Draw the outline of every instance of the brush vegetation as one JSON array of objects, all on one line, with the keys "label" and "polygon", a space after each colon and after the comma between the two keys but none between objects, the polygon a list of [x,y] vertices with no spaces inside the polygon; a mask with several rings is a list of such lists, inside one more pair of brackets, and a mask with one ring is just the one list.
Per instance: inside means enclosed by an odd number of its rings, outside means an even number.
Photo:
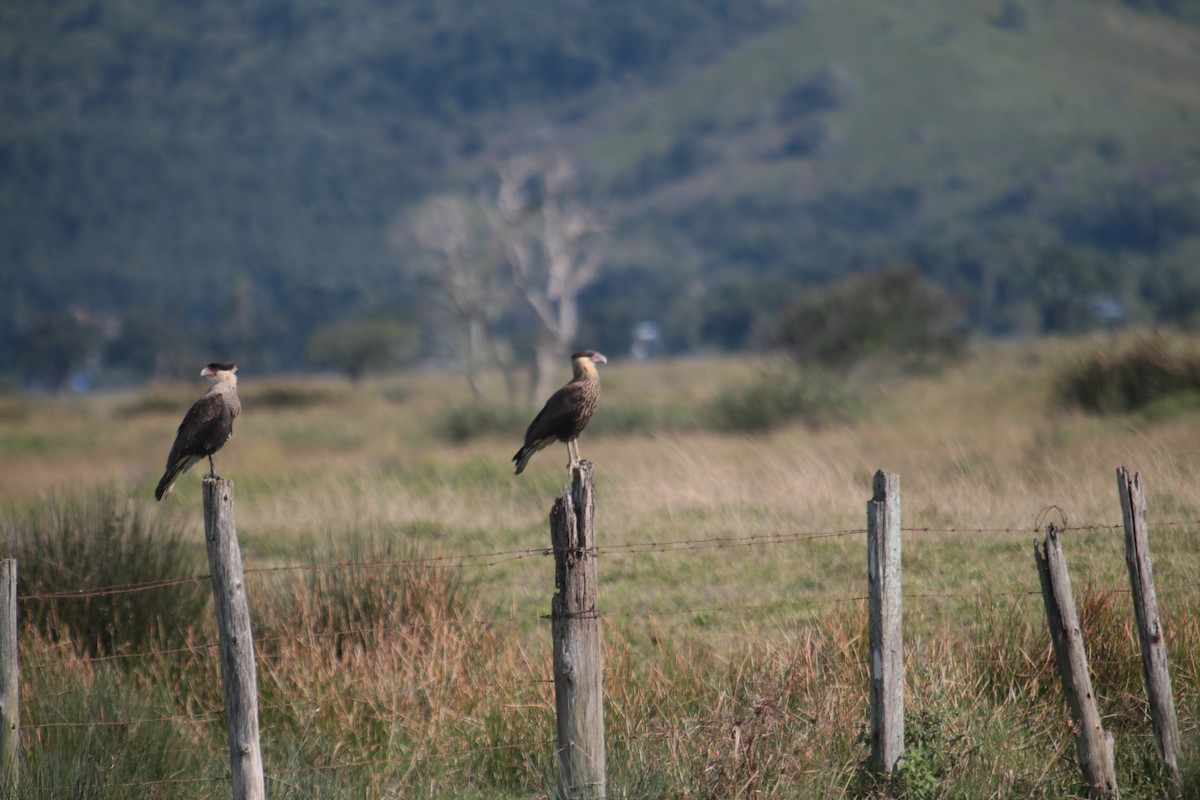
[{"label": "brush vegetation", "polygon": [[[1185,797],[1200,792],[1200,604],[1194,584],[1200,565],[1200,423],[1194,415],[1091,415],[1062,405],[1055,390],[1062,375],[1111,341],[1061,340],[1028,344],[977,344],[942,372],[853,384],[859,411],[817,427],[798,419],[748,437],[703,425],[602,427],[605,415],[668,414],[703,420],[712,402],[780,365],[765,359],[609,363],[600,408],[580,447],[595,463],[611,798],[821,797],[840,798],[1072,797],[1080,792],[1076,758],[1044,621],[1031,545],[1044,508],[1066,518],[1065,545],[1105,723],[1114,734],[1122,797],[1153,798],[1161,792],[1128,596],[1114,467],[1140,470],[1147,490],[1156,579],[1185,751]],[[552,796],[554,789],[554,718],[547,614],[554,583],[545,516],[566,480],[564,447],[548,448],[516,479],[509,463],[528,415],[460,440],[446,440],[438,421],[466,390],[461,377],[417,374],[364,379],[353,392],[334,381],[289,379],[287,392],[321,401],[246,406],[234,438],[217,457],[217,471],[233,482],[259,665],[262,732],[269,796],[291,798],[495,798]],[[204,612],[167,646],[120,634],[102,656],[84,641],[26,621],[21,629],[23,798],[209,797],[227,793],[227,747],[212,615]],[[145,559],[187,553],[187,568],[203,575],[199,474],[187,474],[164,508],[153,507],[152,487],[181,412],[123,395],[39,400],[19,422],[0,419],[0,496],[8,529],[31,529],[45,502],[80,503],[117,478],[129,514],[179,513],[183,543],[157,533],[144,541]],[[876,468],[902,475],[908,756],[895,779],[881,783],[865,771],[867,710],[864,507]],[[187,605],[157,588],[122,597],[160,616]],[[246,397],[269,386],[244,373]]]},{"label": "brush vegetation", "polygon": [[1058,380],[1057,391],[1063,402],[1094,413],[1121,414],[1135,411],[1152,414],[1200,407],[1200,349],[1195,341],[1163,332],[1116,343],[1111,347],[1099,347],[1081,356],[1075,364],[1063,370]]},{"label": "brush vegetation", "polygon": [[206,606],[207,588],[190,579],[153,590],[153,602],[147,602],[136,593],[106,593],[110,587],[169,583],[196,575],[203,562],[184,538],[185,527],[179,514],[165,513],[111,485],[73,493],[58,492],[0,516],[0,541],[7,556],[19,560],[18,593],[24,598],[19,606],[21,627],[35,629],[52,641],[75,645],[91,655],[110,655],[120,650],[178,645],[198,623]]}]

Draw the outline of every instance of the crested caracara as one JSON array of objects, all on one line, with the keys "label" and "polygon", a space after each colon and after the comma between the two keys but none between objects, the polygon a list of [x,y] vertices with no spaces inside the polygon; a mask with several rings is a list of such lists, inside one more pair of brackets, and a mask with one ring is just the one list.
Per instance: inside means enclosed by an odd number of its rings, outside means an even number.
[{"label": "crested caracara", "polygon": [[586,350],[572,355],[573,378],[553,394],[527,428],[523,445],[512,458],[516,465],[515,474],[521,474],[532,455],[557,440],[567,444],[570,468],[578,463],[580,458],[576,440],[585,428],[597,406],[600,392],[600,381],[596,364],[607,363],[606,356],[592,350]]},{"label": "crested caracara", "polygon": [[202,370],[201,375],[213,379],[213,384],[205,395],[195,402],[183,419],[167,459],[165,471],[155,491],[156,500],[161,500],[170,493],[177,478],[202,458],[207,457],[210,464],[210,475],[216,475],[212,455],[220,449],[232,435],[233,422],[241,410],[241,404],[237,392],[237,365],[233,363],[210,363]]}]

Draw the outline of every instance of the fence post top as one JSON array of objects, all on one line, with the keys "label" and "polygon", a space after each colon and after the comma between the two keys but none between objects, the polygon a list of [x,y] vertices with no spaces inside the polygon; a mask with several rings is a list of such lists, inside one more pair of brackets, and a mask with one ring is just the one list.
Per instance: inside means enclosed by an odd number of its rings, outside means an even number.
[{"label": "fence post top", "polygon": [[873,500],[878,501],[884,501],[891,494],[898,494],[900,474],[879,469],[874,475],[872,484],[873,496]]}]

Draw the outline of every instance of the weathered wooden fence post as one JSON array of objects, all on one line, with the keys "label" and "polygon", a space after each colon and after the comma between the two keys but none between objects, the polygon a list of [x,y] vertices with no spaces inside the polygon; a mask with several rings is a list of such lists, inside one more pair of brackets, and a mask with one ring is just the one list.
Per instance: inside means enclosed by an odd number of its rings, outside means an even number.
[{"label": "weathered wooden fence post", "polygon": [[1117,481],[1124,522],[1127,564],[1138,631],[1145,683],[1157,748],[1162,761],[1167,787],[1172,796],[1180,796],[1180,739],[1162,627],[1159,619],[1146,522],[1146,502],[1139,475],[1131,476],[1126,468],[1120,466],[1117,470]]},{"label": "weathered wooden fence post", "polygon": [[17,594],[17,560],[9,558],[0,560],[0,797],[15,797],[19,779],[19,684]]},{"label": "weathered wooden fence post", "polygon": [[1104,731],[1090,677],[1088,663],[1058,528],[1050,524],[1042,553],[1034,542],[1034,554],[1042,589],[1049,631],[1068,706],[1076,732],[1076,742],[1085,798],[1118,798],[1113,756],[1113,737]]},{"label": "weathered wooden fence post", "polygon": [[551,543],[555,561],[555,594],[552,601],[553,664],[557,722],[558,794],[565,800],[580,798],[604,798],[606,793],[606,764],[602,685],[601,622],[597,607],[597,576],[594,525],[594,487],[591,461],[583,460],[572,472],[573,483],[555,502],[550,514]]},{"label": "weathered wooden fence post", "polygon": [[873,498],[867,503],[870,663],[871,761],[874,771],[887,775],[894,772],[904,750],[904,679],[902,619],[901,539],[899,476],[879,470],[873,478]]},{"label": "weathered wooden fence post", "polygon": [[235,530],[232,482],[210,476],[204,479],[204,501],[205,535],[212,580],[215,612],[219,631],[219,645],[224,692],[225,713],[228,727],[234,800],[265,800],[264,774],[260,746],[257,698],[256,669],[248,601],[245,590],[243,568]]}]

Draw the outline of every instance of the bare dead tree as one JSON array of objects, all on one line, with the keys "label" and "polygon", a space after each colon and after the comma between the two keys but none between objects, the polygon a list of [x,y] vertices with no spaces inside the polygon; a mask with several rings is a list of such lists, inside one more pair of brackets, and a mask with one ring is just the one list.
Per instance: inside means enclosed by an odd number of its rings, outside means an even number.
[{"label": "bare dead tree", "polygon": [[602,266],[607,232],[598,214],[580,201],[575,191],[576,166],[562,154],[550,156],[518,155],[498,166],[494,202],[484,204],[488,217],[503,248],[516,287],[535,313],[542,327],[535,344],[536,355],[531,401],[538,404],[552,389],[555,375],[561,372],[563,361],[579,332],[578,296],[597,277]]},{"label": "bare dead tree", "polygon": [[[472,203],[464,198],[442,193],[425,200],[411,216],[393,226],[389,236],[394,247],[402,251],[412,242],[429,258],[427,272],[442,289],[465,328],[465,359],[468,382],[474,395],[482,398],[481,365],[485,354],[489,353],[503,368],[506,376],[510,375],[511,348],[495,334],[496,323],[510,301],[507,283],[499,268],[500,258],[491,253],[483,235],[471,225]],[[515,389],[510,383],[510,397]]]}]

